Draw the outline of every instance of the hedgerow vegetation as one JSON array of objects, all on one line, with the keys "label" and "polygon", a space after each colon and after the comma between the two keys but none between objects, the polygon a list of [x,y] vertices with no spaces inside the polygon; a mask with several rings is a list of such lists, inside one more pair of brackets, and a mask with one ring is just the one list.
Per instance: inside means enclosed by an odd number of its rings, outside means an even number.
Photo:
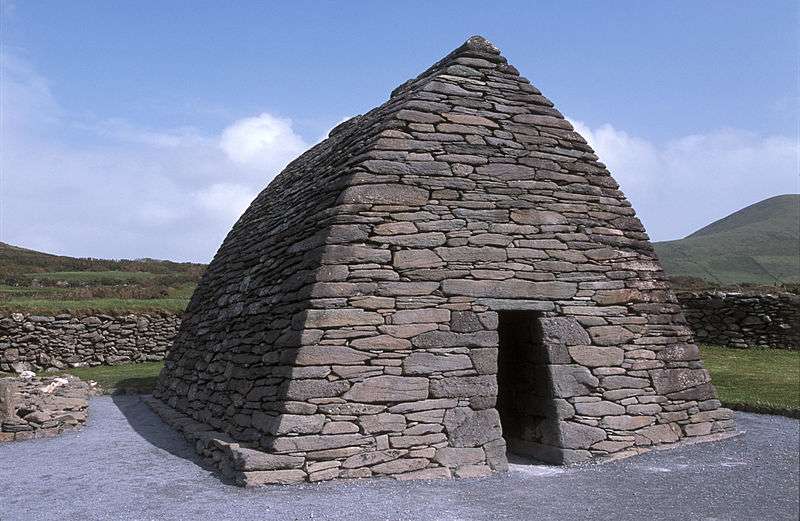
[{"label": "hedgerow vegetation", "polygon": [[57,256],[0,243],[0,311],[23,311],[48,313],[86,311],[110,312],[151,311],[180,312],[184,310],[197,282],[205,269],[205,265],[194,263],[181,263],[151,259],[111,260]]}]

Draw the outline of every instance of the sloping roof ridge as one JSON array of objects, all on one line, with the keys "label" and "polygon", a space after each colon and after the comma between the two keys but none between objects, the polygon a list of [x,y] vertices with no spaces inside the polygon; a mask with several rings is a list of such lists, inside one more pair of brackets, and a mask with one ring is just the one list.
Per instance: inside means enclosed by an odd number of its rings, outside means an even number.
[{"label": "sloping roof ridge", "polygon": [[461,58],[481,58],[504,65],[508,63],[497,47],[485,38],[479,35],[473,35],[462,44],[414,78],[408,80],[392,90],[389,99],[380,105],[363,114],[357,115],[340,123],[329,132],[328,137],[349,135],[358,130],[359,126],[376,115],[386,113],[390,106],[394,106],[393,112],[400,109],[402,102],[401,97],[408,96],[414,92],[423,89],[429,82],[434,81],[437,76],[446,74],[449,67],[457,64],[456,59]]},{"label": "sloping roof ridge", "polygon": [[487,39],[478,35],[468,38],[465,42],[435,63],[416,77],[408,80],[393,90],[390,95],[390,99],[406,94],[413,90],[418,90],[430,81],[434,81],[435,77],[441,74],[446,74],[449,67],[457,64],[457,58],[475,58],[484,59],[501,64],[508,64],[507,59],[503,57],[500,50]]}]

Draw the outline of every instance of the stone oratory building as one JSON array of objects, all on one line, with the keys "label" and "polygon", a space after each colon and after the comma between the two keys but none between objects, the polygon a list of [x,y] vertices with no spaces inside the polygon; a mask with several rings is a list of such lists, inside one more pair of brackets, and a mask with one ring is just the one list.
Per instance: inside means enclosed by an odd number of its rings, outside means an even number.
[{"label": "stone oratory building", "polygon": [[402,479],[481,476],[507,469],[507,451],[558,465],[625,455],[688,438],[721,438],[735,429],[731,411],[721,408],[680,309],[638,218],[604,165],[561,113],[484,38],[473,37],[426,71],[394,90],[386,103],[335,128],[326,139],[293,161],[261,192],[231,230],[195,292],[151,403],[156,411],[179,430],[232,481],[244,485],[390,476]]}]

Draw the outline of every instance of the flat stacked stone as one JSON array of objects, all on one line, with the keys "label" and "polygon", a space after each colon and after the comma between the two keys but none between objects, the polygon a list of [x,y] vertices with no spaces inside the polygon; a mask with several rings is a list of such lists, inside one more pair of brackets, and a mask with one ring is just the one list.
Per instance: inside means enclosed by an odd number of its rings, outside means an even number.
[{"label": "flat stacked stone", "polygon": [[698,342],[706,344],[726,346],[739,348],[762,347],[800,350],[800,295],[789,293],[778,293],[774,294],[708,291],[710,292],[683,292],[677,294],[687,320]]},{"label": "flat stacked stone", "polygon": [[88,399],[94,392],[93,386],[74,377],[68,375],[64,377],[4,378],[0,379],[0,442],[53,437],[65,431],[79,427],[86,422],[88,410]]},{"label": "flat stacked stone", "polygon": [[153,407],[223,471],[243,485],[389,476],[401,479],[480,476],[507,469],[506,445],[496,404],[500,313],[512,310],[536,311],[547,360],[534,366],[554,383],[547,389],[532,390],[526,401],[532,409],[554,405],[554,428],[531,434],[525,442],[552,461],[570,463],[732,430],[732,413],[720,407],[689,330],[639,220],[603,164],[560,112],[485,40],[475,36],[422,74],[399,87],[385,104],[334,129],[328,138],[295,160],[258,196],[228,235],[195,292],[155,393]]},{"label": "flat stacked stone", "polygon": [[180,323],[180,316],[169,313],[149,313],[116,315],[63,313],[55,315],[44,315],[29,313],[11,313],[7,315],[0,315],[0,371],[20,373],[26,371],[61,370],[72,367],[111,365],[162,360],[175,337]]}]

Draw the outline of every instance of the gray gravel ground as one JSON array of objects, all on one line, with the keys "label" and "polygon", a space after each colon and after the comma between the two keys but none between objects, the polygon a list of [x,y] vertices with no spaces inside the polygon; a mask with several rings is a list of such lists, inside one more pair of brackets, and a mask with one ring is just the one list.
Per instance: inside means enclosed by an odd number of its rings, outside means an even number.
[{"label": "gray gravel ground", "polygon": [[800,515],[798,481],[798,421],[781,417],[739,413],[737,418],[744,435],[722,441],[653,452],[621,461],[566,469],[546,466],[514,465],[509,474],[474,480],[398,482],[391,480],[352,481],[246,490],[223,484],[194,460],[193,452],[178,435],[165,426],[136,396],[92,399],[90,423],[82,430],[53,439],[11,443],[0,445],[0,517],[1,521],[34,520],[243,520],[363,519],[368,520],[579,520],[635,519],[656,520],[797,520]]}]

